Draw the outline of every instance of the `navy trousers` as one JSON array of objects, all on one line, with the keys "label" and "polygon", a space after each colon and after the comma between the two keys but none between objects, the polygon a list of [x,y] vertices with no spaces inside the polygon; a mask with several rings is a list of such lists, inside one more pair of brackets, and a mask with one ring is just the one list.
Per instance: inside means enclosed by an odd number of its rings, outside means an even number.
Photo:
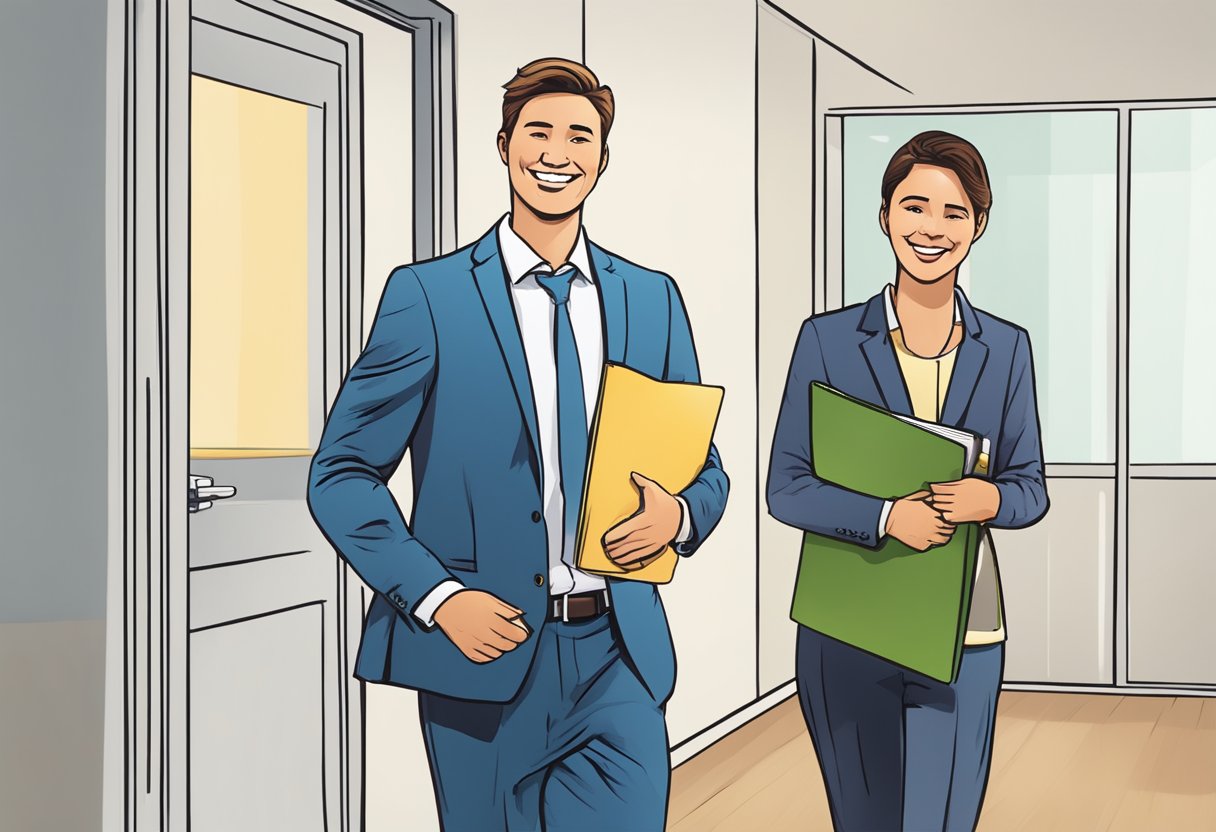
[{"label": "navy trousers", "polygon": [[968,832],[975,829],[987,782],[1004,653],[1004,643],[964,648],[959,676],[955,684],[945,684],[893,664],[804,627],[799,626],[796,663],[797,685],[802,708],[823,773],[835,829],[839,832]]},{"label": "navy trousers", "polygon": [[549,622],[533,636],[540,639],[534,661],[518,697],[504,704],[458,700],[425,693],[419,695],[421,718],[442,826],[445,832],[533,832],[663,832],[671,772],[664,709],[656,703],[623,657],[610,613],[585,622]]}]

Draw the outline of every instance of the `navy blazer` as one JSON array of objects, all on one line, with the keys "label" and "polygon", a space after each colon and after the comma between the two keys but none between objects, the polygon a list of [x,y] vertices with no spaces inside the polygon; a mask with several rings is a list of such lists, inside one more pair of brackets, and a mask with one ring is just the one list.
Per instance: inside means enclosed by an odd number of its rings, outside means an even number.
[{"label": "navy blazer", "polygon": [[[769,513],[781,522],[811,532],[876,547],[882,538],[878,524],[884,501],[818,479],[811,448],[810,384],[819,381],[854,397],[905,415],[914,414],[888,329],[882,292],[866,302],[812,317],[803,324],[792,359],[774,437],[767,489]],[[942,424],[964,428],[991,440],[989,475],[1000,492],[1000,508],[988,526],[1019,529],[1037,522],[1048,509],[1030,343],[1026,330],[971,307],[961,289],[955,289],[964,331],[942,411]]]},{"label": "navy blazer", "polygon": [[[311,467],[308,497],[313,516],[331,543],[376,594],[366,618],[356,676],[470,700],[509,701],[519,690],[536,649],[536,636],[492,662],[477,664],[466,658],[438,628],[425,629],[410,612],[439,583],[454,577],[469,588],[487,591],[524,610],[526,622],[539,633],[549,610],[549,568],[535,408],[525,356],[494,227],[477,242],[444,257],[395,270],[388,281],[367,346],[349,372],[333,406]],[[699,382],[698,364],[685,308],[673,280],[590,245],[591,260],[603,310],[605,358],[663,380]],[[665,701],[674,687],[674,651],[658,591],[652,584],[608,579],[610,599],[626,655],[655,699]],[[691,515],[692,537],[680,552],[691,555],[716,526],[724,511],[729,483],[713,447],[701,475],[684,493]],[[407,526],[386,485],[408,448],[411,452],[414,510]]]}]

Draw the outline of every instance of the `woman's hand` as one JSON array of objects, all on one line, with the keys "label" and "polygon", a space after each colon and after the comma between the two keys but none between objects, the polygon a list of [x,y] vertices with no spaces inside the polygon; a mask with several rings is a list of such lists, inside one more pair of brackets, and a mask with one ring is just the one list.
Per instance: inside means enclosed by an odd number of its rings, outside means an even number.
[{"label": "woman's hand", "polygon": [[945,544],[951,539],[955,527],[944,520],[939,512],[928,501],[930,491],[921,491],[895,501],[888,515],[885,533],[897,539],[917,551],[924,551],[933,546]]},{"label": "woman's hand", "polygon": [[966,477],[960,480],[930,485],[932,496],[929,503],[949,522],[955,524],[967,522],[987,522],[996,516],[1000,506],[1000,494],[995,484],[988,480],[977,477]]}]

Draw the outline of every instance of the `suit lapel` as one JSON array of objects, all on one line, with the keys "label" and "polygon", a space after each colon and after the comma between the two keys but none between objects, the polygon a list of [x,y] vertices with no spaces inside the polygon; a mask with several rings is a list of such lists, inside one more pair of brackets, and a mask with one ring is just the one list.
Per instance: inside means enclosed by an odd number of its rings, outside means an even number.
[{"label": "suit lapel", "polygon": [[910,400],[890,339],[887,324],[883,295],[881,293],[870,300],[863,315],[859,329],[870,334],[861,341],[860,346],[886,409],[906,415],[911,415],[912,411]]},{"label": "suit lapel", "polygon": [[608,362],[620,364],[625,363],[628,329],[626,292],[624,282],[616,272],[612,257],[606,252],[592,244],[590,248],[595,272],[594,278],[599,288],[604,329],[605,356]]},{"label": "suit lapel", "polygon": [[539,485],[539,449],[536,411],[531,383],[518,324],[507,286],[507,280],[497,243],[497,226],[476,244],[473,250],[473,276],[513,385],[517,401],[527,428],[532,451],[531,458],[533,472]]},{"label": "suit lapel", "polygon": [[988,348],[982,339],[982,331],[977,316],[961,290],[956,289],[956,297],[965,331],[965,335],[958,348],[959,351],[948,389],[942,413],[942,423],[955,426],[960,423],[969,405],[988,356]]}]

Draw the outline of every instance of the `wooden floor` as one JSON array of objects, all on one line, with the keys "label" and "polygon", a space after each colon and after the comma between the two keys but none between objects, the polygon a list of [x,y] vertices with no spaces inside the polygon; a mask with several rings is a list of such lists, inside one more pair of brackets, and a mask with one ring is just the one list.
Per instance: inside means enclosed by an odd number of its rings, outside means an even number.
[{"label": "wooden floor", "polygon": [[[1216,699],[1012,692],[1001,694],[991,776],[979,826],[979,832],[1119,830],[1123,832],[1186,832],[1216,829]],[[831,830],[829,810],[818,765],[795,698],[791,698],[685,763],[673,773],[668,832],[771,832]]]}]

